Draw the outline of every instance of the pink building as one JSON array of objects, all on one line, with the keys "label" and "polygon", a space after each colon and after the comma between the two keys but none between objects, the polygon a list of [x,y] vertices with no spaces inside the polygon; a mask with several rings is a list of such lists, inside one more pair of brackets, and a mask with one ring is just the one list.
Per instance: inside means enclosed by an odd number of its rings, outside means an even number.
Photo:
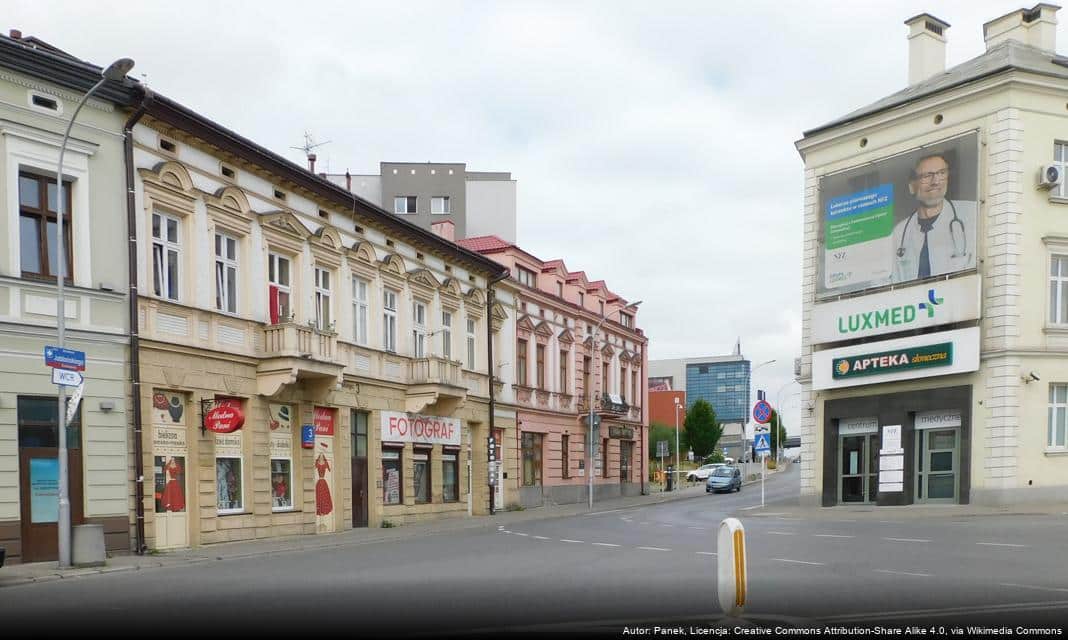
[{"label": "pink building", "polygon": [[[588,417],[591,401],[598,425],[594,433],[594,499],[643,493],[647,476],[647,339],[636,323],[636,309],[600,281],[590,282],[584,272],[569,272],[562,260],[544,261],[493,235],[460,240],[460,246],[484,254],[509,268],[513,276],[504,284],[515,294],[516,330],[512,379],[517,411],[518,441],[514,450],[519,457],[518,489],[523,506],[587,501],[588,493]],[[593,330],[603,320],[595,338]]]}]

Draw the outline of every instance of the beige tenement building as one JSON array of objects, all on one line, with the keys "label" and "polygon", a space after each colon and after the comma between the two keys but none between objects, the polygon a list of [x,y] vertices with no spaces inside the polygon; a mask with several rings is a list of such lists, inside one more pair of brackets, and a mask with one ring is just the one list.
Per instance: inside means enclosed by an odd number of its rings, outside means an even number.
[{"label": "beige tenement building", "polygon": [[803,135],[796,145],[805,163],[802,383],[802,499],[810,504],[873,503],[879,505],[958,503],[1009,504],[1063,500],[1068,486],[1068,193],[1064,173],[1068,166],[1068,59],[1055,53],[1056,6],[1043,4],[1016,11],[984,24],[985,54],[945,70],[946,23],[926,13],[909,19],[909,87]]}]

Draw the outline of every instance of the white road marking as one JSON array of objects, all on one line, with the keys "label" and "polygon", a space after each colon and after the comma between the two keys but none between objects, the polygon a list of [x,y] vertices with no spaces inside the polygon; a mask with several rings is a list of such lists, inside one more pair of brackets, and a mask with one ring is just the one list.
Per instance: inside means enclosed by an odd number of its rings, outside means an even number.
[{"label": "white road marking", "polygon": [[746,511],[761,508],[764,506],[762,505],[754,505],[749,507],[741,508],[740,511]]},{"label": "white road marking", "polygon": [[789,559],[775,558],[771,558],[771,560],[784,562],[801,564],[810,565],[822,566],[826,563],[813,562],[793,560]]},{"label": "white road marking", "polygon": [[596,542],[591,544],[595,545],[593,546],[615,547],[619,547],[621,546],[617,544],[607,543],[602,543]]},{"label": "white road marking", "polygon": [[560,539],[560,542],[573,543],[577,543],[584,544],[584,541],[579,540],[567,539]]},{"label": "white road marking", "polygon": [[999,586],[1004,586],[1038,590],[1058,592],[1068,592],[1068,589],[1064,588],[1047,587],[1009,583],[999,583]]},{"label": "white road marking", "polygon": [[625,509],[615,509],[596,512],[588,513],[583,516],[586,517],[595,516],[622,511]]},{"label": "white road marking", "polygon": [[668,524],[662,524],[659,526],[671,528],[675,526],[674,525]]},{"label": "white road marking", "polygon": [[928,539],[916,539],[894,538],[884,537],[883,540],[895,542],[914,542],[927,543],[932,541]]},{"label": "white road marking", "polygon": [[719,554],[712,552],[696,552],[697,555],[717,556]]},{"label": "white road marking", "polygon": [[707,530],[703,527],[690,526],[689,529],[694,530]]},{"label": "white road marking", "polygon": [[922,577],[932,577],[932,574],[923,573],[905,572],[889,570],[885,570],[877,569],[878,570],[873,570],[874,572],[898,575],[902,575]]},{"label": "white road marking", "polygon": [[549,540],[549,538],[544,536],[535,535],[533,538],[541,540]]},{"label": "white road marking", "polygon": [[776,519],[788,521],[799,521],[802,519],[798,518],[780,517],[777,517]]},{"label": "white road marking", "polygon": [[513,533],[509,530],[502,530],[503,533],[509,534]]},{"label": "white road marking", "polygon": [[827,534],[814,534],[814,537],[838,538],[853,538],[856,536],[849,535]]},{"label": "white road marking", "polygon": [[787,532],[772,531],[768,531],[767,533],[771,535],[775,535],[792,536],[796,534]]},{"label": "white road marking", "polygon": [[525,533],[516,532],[515,535],[523,536],[524,537],[528,537],[529,534]]},{"label": "white road marking", "polygon": [[643,550],[656,551],[671,551],[671,549],[656,547],[649,547],[642,546],[637,548]]},{"label": "white road marking", "polygon": [[1028,545],[1015,544],[1003,543],[993,543],[977,542],[976,545],[989,546],[1007,547],[1016,548],[1028,548]]}]

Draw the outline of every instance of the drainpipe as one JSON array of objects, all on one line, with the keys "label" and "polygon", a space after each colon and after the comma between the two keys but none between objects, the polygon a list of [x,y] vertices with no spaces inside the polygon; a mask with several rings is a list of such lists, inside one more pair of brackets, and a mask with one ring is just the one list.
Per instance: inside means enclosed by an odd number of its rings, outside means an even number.
[{"label": "drainpipe", "polygon": [[[495,399],[493,353],[492,309],[495,302],[495,293],[493,285],[509,277],[510,272],[505,270],[490,279],[487,285],[487,351],[488,355],[487,362],[487,367],[489,379],[489,436],[493,437],[495,424]],[[489,495],[489,509],[490,515],[495,515],[496,506],[494,502],[495,492],[491,486],[487,483],[490,488]],[[495,451],[499,451],[500,443],[496,443]],[[490,466],[487,459],[487,469]]]},{"label": "drainpipe", "polygon": [[134,426],[136,554],[143,555],[147,548],[145,534],[143,436],[141,402],[141,381],[139,361],[139,345],[138,282],[135,191],[133,151],[133,128],[145,113],[154,96],[149,89],[143,87],[143,94],[137,109],[127,120],[124,126],[124,147],[127,209],[128,263],[129,333],[133,420]]}]

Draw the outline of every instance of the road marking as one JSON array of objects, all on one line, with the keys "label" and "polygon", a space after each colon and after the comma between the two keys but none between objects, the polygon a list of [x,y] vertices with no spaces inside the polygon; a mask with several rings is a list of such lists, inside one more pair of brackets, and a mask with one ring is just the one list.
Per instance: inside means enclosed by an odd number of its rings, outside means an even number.
[{"label": "road marking", "polygon": [[642,546],[637,548],[642,550],[657,551],[663,551],[661,552],[671,551],[671,549],[656,547],[649,547]]},{"label": "road marking", "polygon": [[1064,588],[1047,587],[1009,583],[999,583],[999,586],[1004,586],[1046,591],[1061,592],[1068,592],[1068,589]]},{"label": "road marking", "polygon": [[502,530],[503,533],[509,534],[513,533],[509,530]]},{"label": "road marking", "polygon": [[620,547],[620,544],[604,543],[594,542],[596,543],[591,543],[595,546],[614,547]]},{"label": "road marking", "polygon": [[993,543],[977,542],[976,545],[989,546],[1007,547],[1016,548],[1028,548],[1028,545],[1015,544],[1003,543]]},{"label": "road marking", "polygon": [[768,531],[767,533],[771,535],[775,535],[792,536],[796,534],[787,532],[772,531]]},{"label": "road marking", "polygon": [[524,537],[528,537],[529,534],[525,533],[516,532],[515,535],[523,536]]},{"label": "road marking", "polygon": [[579,540],[567,539],[560,539],[560,542],[573,543],[577,543],[584,544],[584,541]]},{"label": "road marking", "polygon": [[671,528],[675,526],[674,525],[668,524],[662,524],[659,526]]},{"label": "road marking", "polygon": [[902,575],[922,577],[932,577],[932,574],[922,573],[904,572],[898,571],[886,570],[876,569],[878,570],[873,570],[874,572],[898,575]]},{"label": "road marking", "polygon": [[588,513],[583,516],[586,517],[594,516],[618,512],[626,509],[621,508],[619,509],[615,509],[596,512]]},{"label": "road marking", "polygon": [[647,525],[651,524],[651,523],[647,521],[644,521],[642,522],[639,523],[643,525]]},{"label": "road marking", "polygon": [[504,530],[504,525],[499,525],[498,528],[499,532],[501,530]]},{"label": "road marking", "polygon": [[1013,611],[1058,610],[1068,607],[1068,601],[1041,601],[1028,603],[1017,603],[1002,605],[980,605],[938,609],[918,609],[887,612],[870,612],[826,617],[821,620],[825,622],[834,622],[882,620],[897,619],[914,620],[920,617],[928,617],[958,615],[962,613],[976,613],[988,615],[992,613]]},{"label": "road marking", "polygon": [[892,538],[884,537],[883,540],[895,542],[914,542],[927,543],[932,541],[928,539],[914,539],[896,538]]},{"label": "road marking", "polygon": [[779,517],[776,518],[776,519],[788,521],[799,521],[802,519],[800,518]]},{"label": "road marking", "polygon": [[696,552],[697,555],[717,556],[718,554],[714,552]]},{"label": "road marking", "polygon": [[702,530],[700,531],[707,530],[703,527],[690,526],[689,529],[694,530]]},{"label": "road marking", "polygon": [[761,508],[764,506],[762,505],[754,505],[749,507],[741,508],[740,511],[746,511]]},{"label": "road marking", "polygon": [[771,560],[784,562],[801,564],[810,565],[822,566],[826,563],[813,562],[793,560],[789,559],[775,558],[771,558]]},{"label": "road marking", "polygon": [[533,538],[541,540],[549,540],[549,538],[544,536],[535,535]]},{"label": "road marking", "polygon": [[853,538],[856,536],[849,535],[827,534],[814,534],[814,537],[838,538]]}]

